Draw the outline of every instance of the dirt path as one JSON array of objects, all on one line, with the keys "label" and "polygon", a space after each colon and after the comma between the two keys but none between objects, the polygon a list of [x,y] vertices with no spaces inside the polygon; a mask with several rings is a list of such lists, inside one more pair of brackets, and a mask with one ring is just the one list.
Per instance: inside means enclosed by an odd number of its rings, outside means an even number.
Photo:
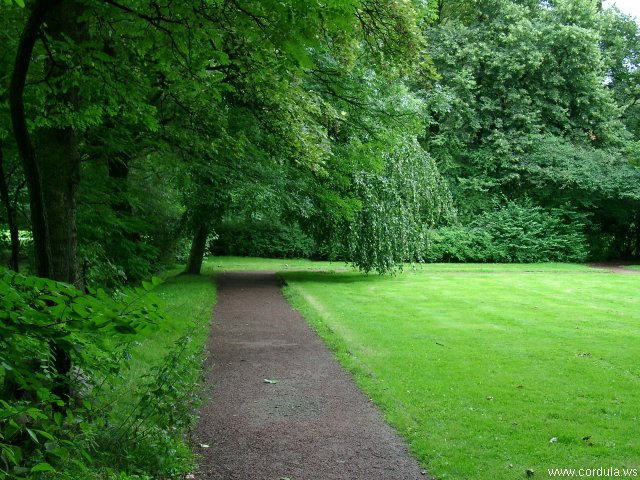
[{"label": "dirt path", "polygon": [[203,407],[195,435],[202,458],[194,479],[257,480],[409,480],[426,478],[415,460],[408,455],[406,445],[383,420],[380,412],[358,389],[349,375],[344,372],[321,341],[298,314],[291,309],[279,290],[277,277],[272,273],[229,273],[218,277],[218,302],[214,311],[214,325],[208,346],[210,353],[207,383],[211,386],[210,399]]},{"label": "dirt path", "polygon": [[617,263],[592,263],[588,265],[593,268],[604,269],[609,271],[613,273],[622,274],[640,274],[640,270],[636,270],[627,268],[624,268],[629,265]]}]

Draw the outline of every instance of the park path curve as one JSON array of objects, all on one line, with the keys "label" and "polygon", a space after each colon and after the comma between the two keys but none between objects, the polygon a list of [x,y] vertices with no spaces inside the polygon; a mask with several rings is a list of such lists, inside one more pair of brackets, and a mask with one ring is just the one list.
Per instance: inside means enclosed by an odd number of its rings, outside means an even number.
[{"label": "park path curve", "polygon": [[221,479],[228,480],[410,480],[426,478],[416,460],[409,455],[406,445],[384,421],[380,412],[359,389],[297,312],[293,311],[280,292],[278,279],[273,272],[223,273],[218,278],[218,299],[214,312],[214,320],[208,347],[206,382],[209,398],[203,406],[195,433],[196,449],[202,455],[198,469],[192,476],[197,480]]},{"label": "park path curve", "polygon": [[640,274],[640,270],[635,270],[626,267],[633,264],[617,263],[607,263],[601,262],[599,263],[590,263],[589,266],[593,268],[607,270],[612,273],[618,274],[629,275],[636,275]]}]

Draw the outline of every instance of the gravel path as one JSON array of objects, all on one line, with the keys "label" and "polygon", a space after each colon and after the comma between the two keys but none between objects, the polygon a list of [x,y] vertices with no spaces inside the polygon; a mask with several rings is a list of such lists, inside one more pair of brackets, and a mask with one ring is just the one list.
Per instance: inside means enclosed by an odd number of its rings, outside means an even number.
[{"label": "gravel path", "polygon": [[203,407],[195,435],[202,458],[194,479],[257,480],[402,480],[425,479],[418,464],[408,453],[405,444],[384,421],[381,414],[341,368],[317,336],[283,298],[275,273],[228,273],[218,277],[218,302],[214,311],[214,324],[208,346],[210,354],[207,377],[210,399]]}]

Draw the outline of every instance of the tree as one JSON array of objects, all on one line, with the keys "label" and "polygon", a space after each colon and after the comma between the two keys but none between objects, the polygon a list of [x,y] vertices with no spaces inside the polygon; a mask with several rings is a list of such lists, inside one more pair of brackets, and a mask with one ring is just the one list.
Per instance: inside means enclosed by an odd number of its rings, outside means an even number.
[{"label": "tree", "polygon": [[[630,76],[624,65],[633,56],[632,29],[614,21],[591,0],[559,0],[546,4],[508,0],[481,0],[474,12],[454,8],[457,2],[450,2],[449,16],[427,32],[431,53],[441,78],[430,93],[431,119],[426,139],[428,147],[446,178],[450,178],[461,221],[469,224],[480,214],[494,209],[496,204],[508,200],[537,199],[546,208],[561,208],[569,201],[571,208],[589,216],[595,222],[592,226],[592,247],[602,254],[596,232],[612,231],[608,224],[620,225],[620,216],[603,205],[620,200],[619,194],[607,189],[610,198],[598,197],[602,203],[580,204],[578,191],[571,190],[577,198],[571,198],[562,182],[551,182],[538,151],[556,158],[555,147],[575,163],[570,170],[586,173],[581,166],[596,158],[604,165],[616,165],[613,170],[629,172],[617,152],[634,150],[629,134],[621,120],[625,119],[614,85],[622,86]],[[629,184],[618,183],[618,192],[630,192]],[[600,175],[609,175],[603,166],[592,171]],[[635,204],[629,200],[622,209],[636,210]],[[610,184],[610,177],[596,180],[599,185]],[[541,162],[538,167],[530,168],[535,161]],[[626,237],[618,228],[616,235]]]},{"label": "tree", "polygon": [[422,261],[427,241],[426,235],[429,228],[433,228],[442,217],[450,216],[452,212],[446,184],[440,176],[434,161],[414,139],[413,141],[398,142],[390,151],[365,153],[369,155],[381,154],[385,157],[381,171],[376,173],[362,172],[355,178],[355,193],[363,204],[348,227],[348,259],[365,272],[375,270],[381,273],[393,272],[402,268],[402,263],[408,261]]}]

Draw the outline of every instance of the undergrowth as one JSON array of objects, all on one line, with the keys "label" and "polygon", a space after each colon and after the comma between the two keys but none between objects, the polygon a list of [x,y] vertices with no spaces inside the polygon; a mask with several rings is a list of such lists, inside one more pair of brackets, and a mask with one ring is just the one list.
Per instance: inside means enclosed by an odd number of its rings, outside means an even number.
[{"label": "undergrowth", "polygon": [[143,282],[141,287],[110,293],[95,289],[85,294],[66,284],[4,271],[0,275],[1,310],[0,339],[0,479],[138,479],[179,477],[191,470],[194,462],[189,448],[188,437],[198,403],[197,390],[203,347],[215,293],[211,277],[169,277],[165,284]]}]

